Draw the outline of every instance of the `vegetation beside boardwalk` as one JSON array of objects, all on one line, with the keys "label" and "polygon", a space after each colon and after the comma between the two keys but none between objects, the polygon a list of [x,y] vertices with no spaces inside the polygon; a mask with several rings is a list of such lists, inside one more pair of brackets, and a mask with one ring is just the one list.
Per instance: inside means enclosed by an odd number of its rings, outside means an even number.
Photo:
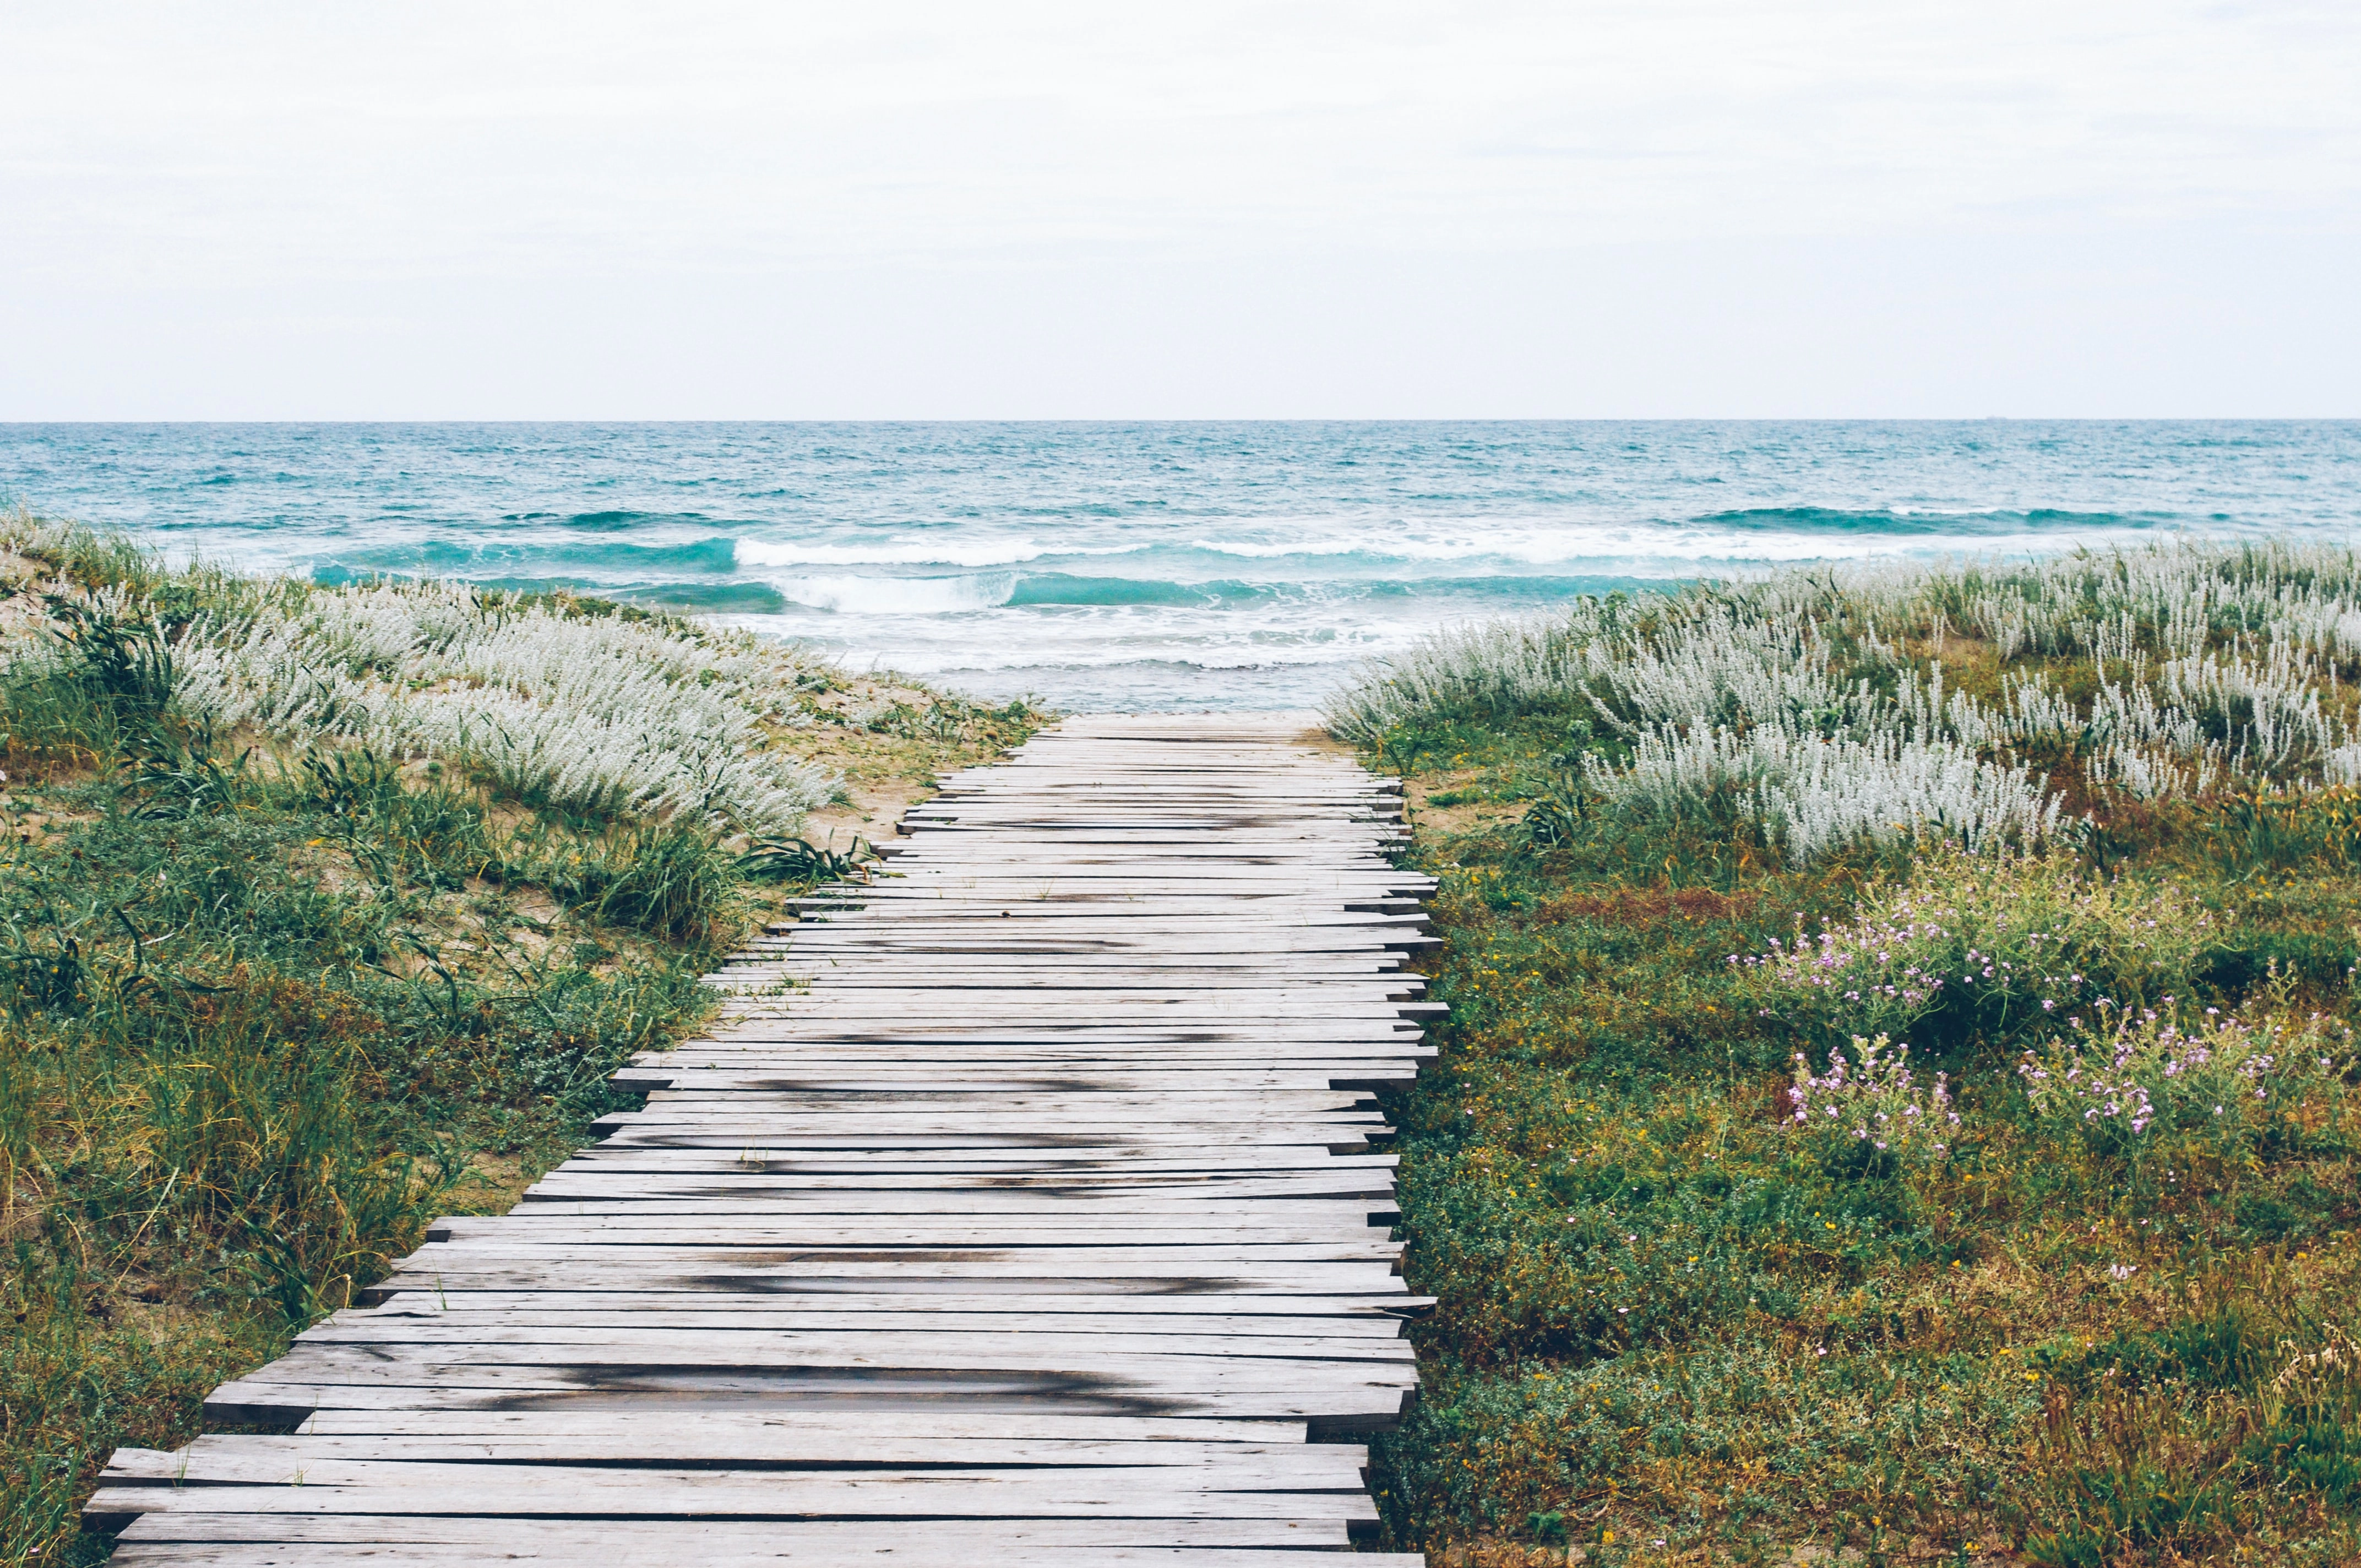
[{"label": "vegetation beside boardwalk", "polygon": [[1378,1445],[1380,1501],[1394,1537],[1463,1563],[1785,1563],[1832,1552],[1861,1563],[2338,1563],[2361,1560],[2361,1289],[2353,968],[2361,959],[2361,800],[2355,775],[2361,561],[2349,550],[2168,546],[2021,566],[1811,574],[1584,606],[1568,617],[1444,638],[1337,699],[1330,721],[1411,781],[1421,865],[1439,874],[1441,1062],[1397,1104],[1411,1283],[1441,1301],[1416,1332],[1428,1371],[1416,1414]]},{"label": "vegetation beside boardwalk", "polygon": [[616,1100],[604,1080],[631,1054],[692,1030],[708,1003],[698,981],[741,935],[829,864],[791,836],[849,774],[872,794],[921,794],[926,778],[1017,744],[1040,719],[1022,703],[989,709],[885,677],[857,677],[794,651],[598,600],[488,595],[435,584],[330,588],[164,565],[118,539],[23,518],[0,522],[0,1564],[95,1562],[108,1542],[79,1529],[76,1509],[115,1446],[177,1447],[197,1433],[199,1400],[382,1272],[441,1213],[500,1211]]}]

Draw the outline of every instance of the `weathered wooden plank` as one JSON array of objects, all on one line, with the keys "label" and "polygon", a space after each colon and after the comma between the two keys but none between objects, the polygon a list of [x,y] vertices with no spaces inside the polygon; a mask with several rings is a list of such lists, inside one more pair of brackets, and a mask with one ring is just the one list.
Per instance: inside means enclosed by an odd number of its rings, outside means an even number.
[{"label": "weathered wooden plank", "polygon": [[[1216,1469],[1224,1486],[1264,1482],[1330,1488],[1358,1488],[1367,1449],[1345,1444],[1261,1444],[1168,1441],[1104,1442],[1078,1440],[893,1438],[841,1427],[786,1437],[772,1429],[684,1424],[631,1436],[607,1425],[566,1435],[323,1435],[315,1431],[287,1437],[200,1438],[181,1453],[119,1450],[102,1479],[104,1484],[207,1484],[228,1480],[268,1483],[288,1477],[311,1464],[476,1464],[599,1465],[626,1461],[742,1469],[901,1469],[922,1464],[983,1471],[1106,1467]],[[861,1443],[858,1459],[848,1460],[847,1440]]]},{"label": "weathered wooden plank", "polygon": [[1397,1360],[1408,1348],[1383,1321],[1213,1313],[1177,1314],[942,1313],[916,1309],[834,1313],[776,1311],[691,1312],[647,1303],[625,1310],[472,1309],[447,1299],[443,1310],[401,1314],[384,1310],[317,1325],[303,1336],[303,1343],[467,1343],[478,1339],[515,1343],[567,1341],[573,1335],[638,1335],[650,1343],[687,1343],[693,1335],[718,1348],[741,1344],[742,1335],[828,1336],[833,1343],[860,1333],[881,1336],[880,1345],[906,1359],[932,1342],[906,1341],[906,1335],[1085,1335],[1092,1349],[1126,1335],[1137,1339],[1174,1335],[1176,1354],[1205,1349],[1215,1342],[1241,1342],[1247,1354],[1276,1345],[1293,1356],[1357,1354],[1373,1345]]},{"label": "weathered wooden plank", "polygon": [[1022,1283],[1038,1293],[1069,1288],[1082,1294],[1137,1292],[1205,1295],[1380,1296],[1407,1290],[1389,1262],[1224,1256],[1220,1249],[1168,1249],[1148,1257],[1102,1248],[1081,1256],[1019,1248],[1021,1257],[983,1257],[983,1250],[909,1249],[900,1255],[870,1258],[794,1249],[686,1249],[665,1257],[641,1248],[583,1249],[573,1257],[442,1249],[431,1257],[406,1259],[369,1291],[379,1296],[401,1290],[505,1289],[766,1291],[818,1294],[1012,1288]]},{"label": "weathered wooden plank", "polygon": [[1093,1183],[1072,1184],[1047,1179],[1011,1189],[1005,1176],[916,1179],[881,1190],[840,1178],[830,1186],[770,1176],[710,1176],[686,1180],[639,1171],[577,1172],[544,1179],[524,1195],[533,1206],[518,1213],[628,1214],[705,1212],[720,1204],[734,1212],[800,1215],[966,1214],[1068,1212],[1244,1218],[1281,1208],[1295,1216],[1315,1212],[1349,1223],[1391,1200],[1393,1188],[1389,1179],[1308,1176],[1296,1182],[1197,1176],[1158,1183],[1108,1179]]},{"label": "weathered wooden plank", "polygon": [[807,1334],[1007,1333],[1179,1335],[1184,1351],[1201,1340],[1246,1338],[1257,1344],[1286,1343],[1293,1354],[1319,1354],[1326,1343],[1397,1344],[1400,1321],[1372,1314],[1361,1318],[1257,1315],[1243,1311],[1180,1313],[934,1310],[932,1301],[904,1300],[890,1308],[829,1311],[772,1306],[696,1311],[640,1297],[631,1307],[523,1306],[510,1298],[499,1306],[470,1305],[464,1297],[435,1302],[410,1292],[382,1309],[340,1312],[305,1332],[303,1343],[368,1343],[398,1340],[465,1343],[470,1335],[521,1343],[519,1336],[545,1331],[675,1336],[776,1332]]},{"label": "weathered wooden plank", "polygon": [[208,1422],[292,1428],[325,1409],[506,1410],[524,1404],[584,1411],[695,1413],[730,1408],[771,1410],[945,1408],[965,1412],[1044,1413],[1307,1421],[1316,1433],[1380,1431],[1397,1422],[1411,1388],[1378,1380],[1361,1387],[1329,1379],[1298,1388],[1240,1384],[1199,1387],[1189,1380],[1138,1378],[1119,1382],[1066,1371],[1011,1369],[837,1377],[761,1369],[598,1371],[593,1382],[528,1369],[484,1367],[431,1381],[395,1376],[307,1383],[239,1379],[220,1387],[203,1401]]},{"label": "weathered wooden plank", "polygon": [[[267,1520],[271,1540],[301,1546],[301,1557],[221,1559],[235,1563],[376,1561],[314,1556],[324,1548],[384,1546],[498,1552],[493,1561],[525,1560],[675,1565],[684,1563],[876,1563],[878,1533],[871,1524],[811,1521],[750,1523],[719,1520],[516,1520],[471,1517],[329,1515]],[[1300,1551],[1343,1551],[1348,1541],[1345,1521],[1147,1520],[1142,1519],[1004,1520],[981,1538],[972,1526],[941,1526],[913,1519],[895,1526],[893,1554],[923,1563],[1054,1563],[1060,1568],[1096,1562],[1171,1562],[1184,1568],[1305,1568]],[[236,1515],[190,1515],[144,1519],[126,1530],[115,1562],[159,1541],[232,1548],[254,1543],[257,1521]],[[1416,1568],[1418,1557],[1371,1557],[1385,1568]],[[482,1562],[484,1557],[403,1557],[393,1561]],[[1259,1553],[1235,1563],[1202,1553]],[[132,1561],[155,1563],[192,1560],[143,1554]],[[1180,1552],[1179,1557],[1108,1555],[1141,1552]]]},{"label": "weathered wooden plank", "polygon": [[[506,1216],[454,1216],[436,1224],[428,1240],[478,1243],[500,1234],[539,1238],[561,1232],[644,1228],[676,1214],[680,1230],[728,1231],[727,1213],[741,1213],[754,1228],[772,1230],[807,1224],[829,1233],[855,1224],[941,1231],[945,1220],[966,1215],[1036,1242],[1047,1231],[1072,1231],[1078,1245],[1095,1245],[1094,1234],[1152,1214],[1159,1235],[1133,1235],[1130,1245],[1202,1245],[1222,1231],[1314,1231],[1314,1239],[1367,1240],[1360,1232],[1369,1214],[1390,1208],[1390,1188],[1385,1179],[1299,1185],[1274,1179],[1235,1191],[1231,1183],[1213,1179],[1137,1185],[1111,1181],[1069,1187],[1054,1180],[1010,1186],[1033,1173],[1009,1172],[974,1179],[975,1186],[921,1180],[879,1191],[851,1182],[821,1189],[759,1185],[752,1179],[759,1162],[742,1158],[747,1179],[719,1173],[689,1185],[651,1176],[663,1189],[625,1186],[634,1175],[629,1168],[597,1180],[587,1171],[563,1171],[533,1188],[531,1201]],[[1286,1239],[1261,1234],[1239,1239],[1268,1243]]]},{"label": "weathered wooden plank", "polygon": [[930,1177],[1034,1175],[1084,1179],[1159,1179],[1192,1177],[1224,1180],[1342,1172],[1391,1171],[1400,1158],[1392,1154],[1331,1155],[1305,1147],[1173,1149],[1113,1143],[1102,1146],[1066,1145],[1051,1148],[959,1148],[856,1149],[770,1154],[751,1145],[726,1151],[605,1143],[585,1148],[545,1180],[612,1170],[723,1171],[734,1174],[770,1174],[893,1185]]},{"label": "weathered wooden plank", "polygon": [[1432,1307],[1433,1298],[1398,1295],[1356,1296],[1269,1295],[1231,1291],[1210,1300],[1203,1295],[915,1291],[883,1293],[830,1292],[807,1297],[707,1290],[686,1293],[620,1290],[420,1290],[402,1291],[380,1309],[350,1309],[325,1321],[455,1313],[502,1313],[517,1321],[571,1316],[640,1315],[633,1321],[697,1323],[711,1314],[733,1321],[860,1319],[955,1321],[996,1314],[1078,1317],[1111,1322],[1144,1320],[1206,1324],[1272,1323],[1291,1333],[1368,1332],[1388,1338],[1399,1332],[1404,1315]]},{"label": "weathered wooden plank", "polygon": [[[1144,1481],[1159,1498],[1198,1493],[1360,1491],[1366,1451],[1336,1445],[1165,1444],[1161,1443],[1014,1445],[995,1454],[975,1441],[957,1445],[905,1441],[900,1446],[917,1456],[898,1464],[866,1456],[853,1466],[809,1443],[764,1452],[757,1436],[736,1433],[753,1454],[678,1439],[654,1452],[610,1453],[592,1439],[569,1442],[400,1438],[201,1438],[180,1453],[119,1449],[100,1477],[100,1486],[192,1487],[311,1486],[407,1489],[445,1487],[479,1478],[542,1487],[577,1486],[740,1492],[768,1479],[785,1491],[824,1495],[871,1481],[905,1485],[925,1473],[950,1486],[988,1486],[1012,1492],[1068,1489],[1078,1480]],[[675,1453],[697,1470],[654,1467]],[[636,1461],[633,1469],[618,1471],[618,1460]]]},{"label": "weathered wooden plank", "polygon": [[983,1216],[741,1214],[734,1210],[543,1215],[536,1209],[514,1212],[502,1225],[463,1218],[437,1223],[433,1240],[454,1250],[478,1250],[500,1256],[618,1247],[745,1247],[871,1252],[885,1249],[986,1248],[1007,1257],[1038,1249],[1137,1248],[1143,1229],[1156,1234],[1158,1251],[1257,1248],[1255,1255],[1399,1256],[1400,1244],[1370,1238],[1365,1210],[1353,1215],[1351,1226],[1279,1211],[1267,1217],[1196,1223],[1191,1217],[1029,1212]]},{"label": "weathered wooden plank", "polygon": [[[669,1522],[644,1541],[571,1544],[545,1540],[538,1530],[494,1543],[308,1543],[298,1546],[247,1541],[131,1541],[108,1561],[128,1568],[168,1563],[201,1568],[448,1568],[452,1564],[579,1563],[595,1562],[613,1568],[673,1567],[686,1560],[709,1568],[791,1563],[799,1568],[874,1568],[879,1547],[849,1543],[816,1545],[799,1539],[807,1524],[764,1525],[765,1539],[725,1547],[710,1541],[701,1528],[695,1537],[666,1536]],[[898,1521],[894,1530],[897,1555],[975,1568],[1305,1568],[1300,1550],[1121,1546],[1072,1549],[1016,1544],[1005,1541],[1005,1526],[995,1524],[985,1540],[927,1539]],[[1422,1555],[1369,1554],[1355,1560],[1398,1568],[1422,1568]],[[864,1540],[875,1540],[874,1527],[863,1525]]]},{"label": "weathered wooden plank", "polygon": [[[580,1441],[605,1434],[630,1453],[637,1442],[688,1437],[697,1441],[835,1444],[838,1461],[849,1457],[841,1443],[917,1440],[1013,1444],[1055,1440],[1143,1447],[1164,1444],[1301,1444],[1309,1437],[1303,1423],[1023,1413],[971,1413],[955,1409],[780,1411],[717,1409],[692,1415],[610,1409],[594,1412],[533,1409],[517,1410],[324,1410],[302,1425],[302,1432],[332,1435],[544,1437]],[[1366,1451],[1337,1444],[1344,1453]]]},{"label": "weathered wooden plank", "polygon": [[[321,1324],[299,1336],[297,1346],[452,1347],[471,1361],[511,1355],[569,1359],[579,1350],[642,1365],[667,1364],[675,1356],[734,1365],[812,1365],[940,1367],[979,1356],[993,1365],[1012,1365],[1011,1356],[1047,1362],[1080,1357],[1211,1356],[1225,1360],[1261,1360],[1407,1363],[1413,1358],[1408,1341],[1361,1337],[1290,1335],[1269,1330],[1253,1335],[1191,1333],[1162,1322],[1118,1330],[1055,1320],[1005,1320],[946,1328],[881,1326],[873,1333],[859,1327],[689,1326],[494,1324],[472,1315],[458,1321],[424,1317]],[[409,1353],[431,1359],[441,1353],[419,1350]]]},{"label": "weathered wooden plank", "polygon": [[798,1473],[423,1464],[353,1466],[325,1461],[299,1468],[302,1478],[252,1485],[101,1486],[85,1511],[101,1516],[132,1513],[357,1514],[481,1512],[518,1518],[732,1517],[763,1519],[1002,1519],[1087,1517],[1376,1520],[1376,1508],[1366,1494],[1223,1488],[1216,1470],[1197,1488],[1185,1485],[1191,1467],[1052,1469],[1037,1478],[1021,1472]]},{"label": "weathered wooden plank", "polygon": [[915,1152],[928,1150],[981,1154],[994,1150],[1047,1152],[1071,1148],[1104,1150],[1115,1144],[1137,1153],[1208,1148],[1216,1153],[1261,1148],[1323,1148],[1342,1154],[1361,1154],[1370,1150],[1369,1137],[1390,1135],[1388,1126],[1315,1126],[1240,1129],[1208,1124],[1182,1125],[1154,1130],[1082,1125],[999,1130],[987,1125],[912,1132],[884,1125],[864,1133],[840,1127],[792,1133],[741,1120],[701,1126],[640,1122],[619,1123],[604,1118],[593,1130],[611,1140],[601,1147],[620,1154],[642,1150],[728,1151],[753,1159],[763,1154],[827,1153],[857,1150]]}]

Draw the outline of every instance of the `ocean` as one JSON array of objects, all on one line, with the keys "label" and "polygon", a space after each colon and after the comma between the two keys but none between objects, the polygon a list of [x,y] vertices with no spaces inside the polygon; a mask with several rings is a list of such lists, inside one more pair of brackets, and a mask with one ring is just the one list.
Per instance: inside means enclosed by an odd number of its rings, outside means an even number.
[{"label": "ocean", "polygon": [[595,590],[815,643],[858,667],[893,667],[983,697],[1031,694],[1072,709],[1311,707],[1356,666],[1452,622],[1550,609],[1576,595],[1867,557],[2023,556],[2172,533],[2351,539],[2361,523],[2361,422],[1947,422],[357,423],[0,425],[0,495],[47,515],[122,526],[181,556],[335,582],[394,574]]}]

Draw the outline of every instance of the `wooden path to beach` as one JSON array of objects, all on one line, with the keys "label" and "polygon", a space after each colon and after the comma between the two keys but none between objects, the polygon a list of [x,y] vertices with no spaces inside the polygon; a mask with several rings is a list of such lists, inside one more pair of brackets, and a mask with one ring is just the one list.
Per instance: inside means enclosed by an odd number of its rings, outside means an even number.
[{"label": "wooden path to beach", "polygon": [[1296,744],[1301,719],[1160,717],[1072,719],[910,812],[888,876],[823,897],[714,980],[732,992],[719,1027],[621,1076],[649,1096],[500,1217],[447,1219],[367,1298],[207,1401],[208,1418],[279,1435],[205,1435],[181,1452],[118,1451],[88,1512],[124,1530],[117,1564],[471,1563],[1104,1565],[1290,1568],[1366,1538],[1377,1517],[1354,1435],[1392,1424],[1418,1381],[1402,1320],[1421,1308],[1397,1273],[1392,1161],[1369,1091],[1418,1071],[1420,982],[1399,967],[1422,937],[1422,879],[1389,865],[1397,797],[1348,759]]}]

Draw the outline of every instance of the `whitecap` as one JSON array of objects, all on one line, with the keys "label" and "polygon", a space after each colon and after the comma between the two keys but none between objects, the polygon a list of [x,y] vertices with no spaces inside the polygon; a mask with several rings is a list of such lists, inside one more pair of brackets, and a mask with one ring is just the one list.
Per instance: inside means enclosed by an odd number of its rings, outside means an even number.
[{"label": "whitecap", "polygon": [[790,602],[810,609],[837,612],[918,615],[941,614],[984,609],[1005,604],[1015,592],[1018,577],[1013,572],[970,576],[929,577],[816,575],[772,579],[773,586]]},{"label": "whitecap", "polygon": [[1953,536],[1924,532],[1887,534],[1757,530],[1647,521],[1545,527],[1504,527],[1489,522],[1466,532],[1373,527],[1356,537],[1314,535],[1285,542],[1196,538],[1189,547],[1205,553],[1254,560],[1359,556],[1371,563],[1508,561],[1528,565],[1579,566],[1587,573],[1633,572],[1639,575],[1687,576],[1697,568],[1796,564],[1815,561],[1941,555],[1965,550],[1979,554],[2026,554],[2102,545],[2123,535],[2123,529],[2068,529],[1993,535]]},{"label": "whitecap", "polygon": [[801,565],[932,565],[980,567],[1021,565],[1049,553],[1034,539],[955,541],[950,538],[829,544],[741,539],[735,541],[735,562],[741,568]]}]

